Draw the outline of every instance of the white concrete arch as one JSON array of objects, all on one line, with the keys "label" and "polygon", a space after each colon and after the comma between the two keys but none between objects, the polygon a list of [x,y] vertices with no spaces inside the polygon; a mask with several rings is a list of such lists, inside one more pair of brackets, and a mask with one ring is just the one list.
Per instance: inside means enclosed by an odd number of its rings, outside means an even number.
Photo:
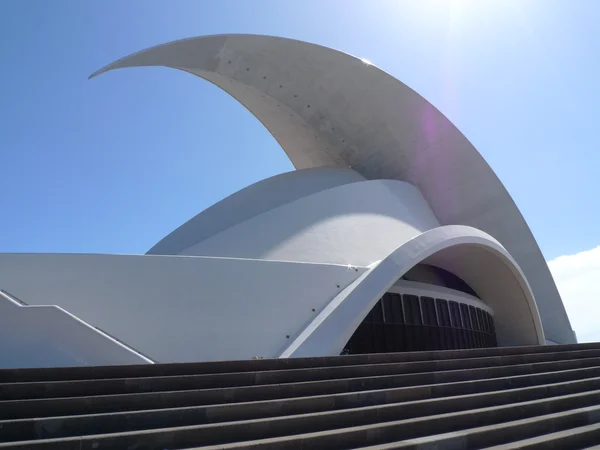
[{"label": "white concrete arch", "polygon": [[[476,289],[483,290],[486,303],[494,310],[497,335],[499,346],[544,344],[545,340],[541,321],[532,292],[524,275],[516,262],[501,244],[492,237],[481,231],[468,226],[443,226],[426,232],[405,243],[383,260],[374,265],[331,301],[302,333],[281,353],[280,357],[295,357],[339,354],[354,332],[382,295],[405,273],[412,267],[421,262],[444,264],[442,258],[435,259],[437,254],[447,257],[456,249],[461,256],[470,253],[472,264],[467,269],[480,265],[485,269],[474,276],[462,271],[458,266],[452,267],[457,275],[465,278],[468,283],[474,283]],[[496,290],[498,281],[502,283],[503,290]]]},{"label": "white concrete arch", "polygon": [[367,179],[387,178],[408,182],[418,187],[442,225],[460,224],[480,229],[500,241],[520,265],[534,291],[547,337],[556,343],[572,343],[574,338],[565,309],[543,256],[529,228],[509,194],[491,169],[473,146],[448,119],[417,93],[390,75],[358,58],[321,46],[289,39],[252,35],[218,35],[176,41],[145,50],[122,59],[97,72],[93,76],[114,69],[138,66],[166,66],[194,74],[220,87],[239,101],[270,131],[298,169],[329,165],[350,166]]}]

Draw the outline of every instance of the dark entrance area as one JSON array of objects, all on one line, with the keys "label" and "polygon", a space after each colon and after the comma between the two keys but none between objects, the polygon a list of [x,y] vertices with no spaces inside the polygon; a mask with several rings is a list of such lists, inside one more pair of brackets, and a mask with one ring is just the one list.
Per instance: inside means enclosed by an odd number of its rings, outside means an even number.
[{"label": "dark entrance area", "polygon": [[493,347],[497,346],[493,317],[485,310],[469,305],[443,299],[405,294],[386,293],[379,301],[359,326],[346,345],[344,353],[350,354],[378,353],[458,349]]}]

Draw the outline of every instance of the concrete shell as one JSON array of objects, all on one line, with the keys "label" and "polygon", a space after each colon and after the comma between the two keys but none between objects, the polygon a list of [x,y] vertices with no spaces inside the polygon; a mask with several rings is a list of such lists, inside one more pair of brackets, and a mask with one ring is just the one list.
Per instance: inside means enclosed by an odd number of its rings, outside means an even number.
[{"label": "concrete shell", "polygon": [[380,69],[358,58],[321,46],[284,38],[254,35],[218,35],[182,40],[154,47],[124,58],[96,72],[93,76],[114,69],[138,66],[166,66],[194,74],[220,87],[249,109],[271,133],[298,169],[325,166],[351,167],[367,179],[394,179],[411,183],[419,188],[441,225],[464,225],[483,231],[498,240],[520,266],[535,296],[547,339],[557,343],[571,343],[575,340],[565,309],[543,256],[529,228],[509,194],[492,170],[473,146],[443,114],[413,90]]}]

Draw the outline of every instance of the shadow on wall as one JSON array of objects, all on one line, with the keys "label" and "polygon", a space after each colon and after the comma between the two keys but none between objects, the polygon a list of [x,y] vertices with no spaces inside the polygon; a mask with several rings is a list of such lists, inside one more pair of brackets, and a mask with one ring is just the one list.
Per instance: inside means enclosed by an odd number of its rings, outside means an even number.
[{"label": "shadow on wall", "polygon": [[0,364],[0,368],[58,367],[119,364],[146,364],[152,362],[129,349],[58,307],[54,306],[30,306],[10,300],[15,298],[0,293]]},{"label": "shadow on wall", "polygon": [[335,167],[320,167],[293,171],[273,176],[250,185],[217,202],[189,220],[165,237],[149,250],[146,254],[167,255],[176,255],[197,244],[229,228],[266,212],[304,197],[329,189],[351,183],[365,181],[364,177],[352,170]]},{"label": "shadow on wall", "polygon": [[390,180],[375,180],[348,184],[311,195],[274,209],[223,231],[187,249],[183,254],[188,255],[232,257],[343,264],[366,266],[386,256],[404,242],[429,229],[437,227],[439,223],[417,189],[408,183]]},{"label": "shadow on wall", "polygon": [[527,342],[535,343],[535,324],[532,317],[539,316],[537,308],[533,309],[525,299],[525,293],[514,272],[501,258],[490,249],[479,245],[459,245],[442,250],[427,258],[424,262],[449,271],[462,279],[477,292],[481,299],[493,309],[495,316],[495,323],[499,346],[523,345]]},{"label": "shadow on wall", "polygon": [[448,270],[468,283],[494,311],[498,346],[529,345],[544,344],[544,334],[533,295],[523,274],[510,255],[496,240],[482,231],[468,226],[453,225],[439,227],[425,232],[400,246],[387,257],[373,266],[333,300],[291,345],[281,353],[281,357],[291,357],[339,354],[360,324],[379,300],[399,278],[419,263],[428,264]]}]

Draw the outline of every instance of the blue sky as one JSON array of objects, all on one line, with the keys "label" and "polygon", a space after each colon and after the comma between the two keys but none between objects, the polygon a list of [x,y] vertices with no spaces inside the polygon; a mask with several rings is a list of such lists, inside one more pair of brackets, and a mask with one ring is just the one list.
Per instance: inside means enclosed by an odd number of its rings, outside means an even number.
[{"label": "blue sky", "polygon": [[598,131],[600,95],[596,80],[600,79],[600,1],[482,0],[359,1],[355,0],[254,1],[46,0],[3,0],[0,4],[0,53],[2,64],[0,91],[0,212],[0,252],[66,252],[141,253],[186,220],[227,195],[255,181],[293,168],[276,142],[246,110],[218,89],[189,75],[168,69],[150,68],[116,71],[90,81],[86,78],[98,68],[135,51],[172,40],[199,35],[234,32],[279,35],[327,45],[368,59],[422,94],[456,124],[485,157],[507,187],[531,227],[547,260],[591,250],[599,246],[600,138]]}]

